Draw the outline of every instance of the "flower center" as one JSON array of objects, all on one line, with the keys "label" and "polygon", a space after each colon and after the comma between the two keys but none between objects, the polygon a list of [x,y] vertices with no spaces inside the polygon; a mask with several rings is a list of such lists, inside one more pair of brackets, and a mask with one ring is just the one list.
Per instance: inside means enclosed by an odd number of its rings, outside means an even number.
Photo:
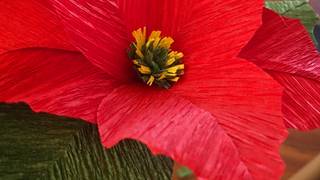
[{"label": "flower center", "polygon": [[133,37],[135,38],[135,42],[131,43],[128,54],[129,58],[133,61],[133,66],[141,80],[148,85],[151,86],[154,84],[167,89],[171,87],[174,83],[178,81],[180,77],[184,72],[184,65],[182,62],[183,53],[171,50],[170,48],[174,41],[171,37],[161,37],[161,31],[152,31],[147,40],[146,36],[146,26],[142,29],[140,28],[132,32]]}]

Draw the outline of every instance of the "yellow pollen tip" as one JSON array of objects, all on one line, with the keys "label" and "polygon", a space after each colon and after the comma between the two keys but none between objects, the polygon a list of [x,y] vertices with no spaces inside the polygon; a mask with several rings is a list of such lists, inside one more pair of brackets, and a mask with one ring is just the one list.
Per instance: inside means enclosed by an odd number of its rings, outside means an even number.
[{"label": "yellow pollen tip", "polygon": [[160,47],[169,49],[173,43],[175,41],[170,37],[165,37],[160,41],[159,46]]},{"label": "yellow pollen tip", "polygon": [[177,53],[176,55],[176,59],[180,59],[184,57],[184,54],[180,52],[181,53]]},{"label": "yellow pollen tip", "polygon": [[140,49],[137,48],[136,53],[139,57],[143,59],[144,57],[144,56]]},{"label": "yellow pollen tip", "polygon": [[139,60],[133,60],[133,62],[135,65],[139,65],[141,64],[137,61]]},{"label": "yellow pollen tip", "polygon": [[151,69],[149,67],[142,65],[138,68],[138,71],[142,74],[151,74]]},{"label": "yellow pollen tip", "polygon": [[148,39],[151,40],[149,39],[153,39],[153,40],[157,38],[160,38],[161,32],[162,31],[152,31]]},{"label": "yellow pollen tip", "polygon": [[166,65],[167,66],[169,66],[173,64],[176,60],[175,58],[171,58],[167,60]]},{"label": "yellow pollen tip", "polygon": [[171,73],[175,73],[179,70],[183,70],[184,68],[184,64],[179,64],[181,65],[177,65],[166,69],[167,72]]},{"label": "yellow pollen tip", "polygon": [[166,78],[166,73],[161,73],[160,78],[159,76],[158,80],[162,80],[162,79]]},{"label": "yellow pollen tip", "polygon": [[180,78],[181,77],[176,77],[168,80],[171,80],[169,81],[177,82]]},{"label": "yellow pollen tip", "polygon": [[142,46],[145,44],[146,40],[146,27],[144,27],[143,30],[140,28],[137,30],[132,32],[132,34],[136,41],[136,46],[137,50],[141,50]]},{"label": "yellow pollen tip", "polygon": [[154,76],[151,75],[149,78],[148,82],[146,83],[150,86],[152,86],[152,85],[155,79]]}]

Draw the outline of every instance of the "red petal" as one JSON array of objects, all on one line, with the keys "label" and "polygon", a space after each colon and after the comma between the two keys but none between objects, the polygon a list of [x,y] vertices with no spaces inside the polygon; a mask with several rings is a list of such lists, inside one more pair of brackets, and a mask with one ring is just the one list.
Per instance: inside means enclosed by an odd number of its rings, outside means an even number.
[{"label": "red petal", "polygon": [[318,111],[320,108],[319,90],[320,72],[320,57],[307,32],[298,20],[290,19],[278,16],[277,14],[269,10],[265,10],[263,19],[264,21],[263,25],[258,31],[254,37],[243,51],[240,56],[252,61],[264,69],[278,81],[281,85],[285,87],[285,92],[283,104],[283,109],[284,117],[287,127],[300,129],[301,130],[306,130],[320,127],[320,112]]},{"label": "red petal", "polygon": [[65,36],[63,29],[52,12],[42,4],[41,0],[29,0],[25,1],[17,0],[1,0],[0,3],[0,54],[6,51],[11,50],[30,47],[38,47],[59,48],[73,50],[72,46],[68,42]]},{"label": "red petal", "polygon": [[286,135],[285,128],[281,116],[281,103],[282,91],[279,85],[269,76],[253,64],[240,59],[215,59],[215,63],[211,63],[211,59],[204,57],[207,63],[192,66],[187,69],[185,74],[180,82],[170,90],[173,93],[177,93],[186,98],[199,107],[205,109],[213,115],[221,126],[230,136],[237,147],[240,154],[240,158],[245,164],[254,179],[279,179],[282,174],[283,169],[283,165],[279,156],[279,147]]},{"label": "red petal", "polygon": [[178,49],[186,54],[185,62],[191,65],[201,63],[210,57],[210,63],[215,63],[215,58],[227,58],[236,56],[254,34],[261,24],[261,20],[263,1],[261,0],[207,0],[205,1],[195,1],[189,6],[192,6],[183,10],[191,13],[190,18],[186,20],[183,25],[179,30],[177,38],[176,37]]},{"label": "red petal", "polygon": [[100,70],[90,64],[82,55],[65,51],[44,49],[25,49],[3,54],[0,57],[0,93],[1,91],[0,101],[9,102],[16,102],[23,101],[28,103],[36,111],[42,111],[55,114],[77,118],[81,118],[90,122],[96,122],[96,111],[99,104],[104,97],[115,87],[115,83],[108,78],[105,74],[100,72]]},{"label": "red petal", "polygon": [[[185,99],[172,95],[166,91],[156,90],[131,86],[122,86],[111,93],[103,101],[99,107],[98,114],[98,125],[103,144],[107,147],[111,147],[123,139],[128,138],[136,139],[146,143],[153,153],[162,154],[169,156],[181,164],[186,165],[193,169],[196,174],[201,177],[211,179],[221,179],[225,180],[232,179],[253,179],[245,165],[240,158],[238,150],[236,145],[211,114],[195,106]],[[254,147],[250,147],[246,153],[250,153]],[[258,162],[260,153],[255,155]],[[255,144],[255,146],[267,146],[269,145]],[[265,168],[264,164],[261,165]],[[264,143],[269,144],[269,142]]]},{"label": "red petal", "polygon": [[[201,2],[194,0],[189,1],[173,0],[123,0],[115,1],[111,0],[101,1],[75,0],[51,0],[65,23],[66,28],[73,39],[74,45],[80,49],[93,63],[115,77],[121,79],[129,79],[131,66],[126,56],[125,52],[129,45],[131,39],[131,32],[140,27],[146,26],[150,30],[162,30],[166,34],[175,37],[177,41],[177,47],[187,54],[193,55],[195,51],[197,55],[206,56],[234,55],[239,52],[241,47],[245,45],[250,38],[261,23],[261,17],[263,4],[263,0],[206,0]],[[196,60],[202,60],[194,58]]]},{"label": "red petal", "polygon": [[[174,37],[181,32],[187,33],[191,33],[195,36],[192,38],[199,38],[199,35],[207,35],[207,33],[212,33],[209,35],[217,43],[221,42],[211,36],[220,37],[214,33],[219,34],[222,28],[223,33],[237,33],[238,39],[239,41],[239,33],[249,31],[257,28],[261,21],[261,17],[263,4],[263,0],[230,0],[226,1],[222,0],[203,0],[200,2],[196,0],[183,1],[179,0],[119,0],[119,7],[120,9],[127,28],[130,32],[140,27],[146,26],[151,30],[161,30],[166,34]],[[246,28],[239,29],[239,26],[245,26]],[[189,41],[193,40],[185,38]],[[223,39],[227,41],[229,39]]]},{"label": "red petal", "polygon": [[[207,56],[211,53],[222,55],[221,51],[236,55],[243,46],[247,43],[261,23],[261,19],[263,3],[263,0],[204,0],[200,2],[196,0],[183,1],[179,0],[120,0],[119,5],[127,28],[130,32],[140,27],[147,26],[149,30],[161,30],[167,35],[174,37],[179,47],[184,53],[191,54],[197,53],[203,56]],[[198,62],[202,59],[197,59]]]},{"label": "red petal", "polygon": [[286,123],[287,127],[296,129],[305,130],[315,129],[320,127],[320,111],[319,113],[320,105],[320,85],[319,81],[301,76],[288,73],[283,73],[276,71],[268,71],[273,77],[285,87],[285,91],[283,99],[283,107],[284,119]]},{"label": "red petal", "polygon": [[129,60],[126,51],[130,44],[127,30],[122,20],[117,3],[111,0],[101,1],[75,0],[51,0],[51,1],[64,23],[66,30],[70,36],[73,43],[91,62],[105,71],[117,79],[126,80],[133,76],[132,68]]}]

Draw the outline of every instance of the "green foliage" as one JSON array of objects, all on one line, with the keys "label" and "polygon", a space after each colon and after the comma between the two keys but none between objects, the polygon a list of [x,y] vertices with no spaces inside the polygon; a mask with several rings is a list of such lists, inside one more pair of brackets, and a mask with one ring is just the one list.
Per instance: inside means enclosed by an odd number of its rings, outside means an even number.
[{"label": "green foliage", "polygon": [[172,160],[161,156],[153,156],[145,145],[131,140],[125,140],[109,150],[104,149],[100,142],[98,132],[95,126],[78,120],[55,116],[42,113],[33,113],[26,105],[10,105],[0,104],[0,179],[9,180],[14,180],[18,179],[29,180],[43,179],[56,180],[64,179],[71,180],[93,179],[114,180],[128,179],[132,180],[159,179],[170,179],[172,171]]},{"label": "green foliage", "polygon": [[308,4],[306,0],[266,0],[266,7],[275,11],[283,15],[288,17],[300,19],[302,23],[306,28],[310,34],[313,39],[314,39],[313,29],[318,19],[316,15],[309,4]]},{"label": "green foliage", "polygon": [[177,176],[181,178],[185,178],[191,176],[193,174],[192,169],[191,171],[188,167],[182,166],[180,168],[176,170],[176,172]]}]

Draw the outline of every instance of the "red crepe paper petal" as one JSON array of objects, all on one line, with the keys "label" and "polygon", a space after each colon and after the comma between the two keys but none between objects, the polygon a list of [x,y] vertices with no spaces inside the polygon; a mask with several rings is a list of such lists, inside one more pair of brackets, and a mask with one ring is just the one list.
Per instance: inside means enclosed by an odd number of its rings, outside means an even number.
[{"label": "red crepe paper petal", "polygon": [[61,18],[70,37],[75,47],[77,47],[92,63],[117,79],[126,80],[134,77],[132,66],[127,56],[126,50],[128,49],[130,44],[129,39],[129,35],[123,22],[116,2],[111,0],[101,1],[75,0],[51,0],[58,14]]},{"label": "red crepe paper petal", "polygon": [[38,47],[57,48],[64,49],[73,50],[73,48],[66,37],[62,27],[53,12],[44,5],[42,0],[29,0],[25,1],[17,0],[0,0],[0,54],[10,50],[33,47]]},{"label": "red crepe paper petal", "polygon": [[318,80],[311,79],[301,76],[288,73],[283,73],[276,71],[269,71],[270,76],[271,75],[286,88],[283,99],[283,110],[285,117],[284,117],[287,127],[296,129],[305,130],[315,129],[320,127],[320,117],[319,113],[320,105],[320,84]]},{"label": "red crepe paper petal", "polygon": [[185,63],[190,63],[190,67],[194,64],[200,64],[203,62],[209,63],[206,57],[210,57],[210,63],[215,63],[215,58],[225,58],[225,59],[236,56],[252,37],[261,24],[263,1],[259,0],[254,1],[250,0],[209,0],[205,1],[195,1],[189,9],[184,11],[191,12],[192,16],[182,25],[176,38],[178,48],[190,59],[185,59]]},{"label": "red crepe paper petal", "polygon": [[[119,6],[125,23],[129,31],[135,30],[137,28],[145,26],[152,30],[161,30],[166,34],[174,37],[175,39],[180,34],[192,33],[193,38],[186,37],[187,41],[200,38],[199,36],[211,37],[215,43],[222,43],[214,37],[220,37],[216,34],[223,34],[220,29],[223,29],[225,34],[229,34],[231,32],[238,33],[237,36],[246,36],[239,33],[249,31],[252,29],[256,30],[261,23],[261,17],[263,4],[263,0],[251,0],[247,1],[243,0],[230,0],[226,1],[222,0],[204,0],[200,2],[196,0],[183,1],[179,0],[156,0],[152,1],[148,0],[119,0]],[[230,41],[222,37],[219,38],[225,41]],[[247,28],[239,28],[240,25]],[[243,40],[238,37],[239,42]],[[232,41],[236,44],[238,42]]]},{"label": "red crepe paper petal", "polygon": [[117,89],[111,93],[103,101],[98,110],[98,124],[103,143],[106,147],[110,147],[114,145],[124,138],[131,138],[139,140],[148,145],[152,152],[156,154],[163,154],[168,156],[180,163],[193,169],[197,176],[210,179],[253,179],[244,163],[241,161],[237,147],[229,136],[213,116],[209,113],[195,106],[188,101],[175,95],[171,95],[166,91],[160,91],[127,85]]},{"label": "red crepe paper petal", "polygon": [[9,103],[22,101],[27,103],[36,111],[42,111],[59,115],[83,119],[92,123],[96,123],[96,114],[97,108],[101,101],[116,85],[116,84],[97,68],[91,65],[81,54],[58,50],[40,49],[25,49],[6,53],[0,56],[0,93],[1,91],[0,101]]},{"label": "red crepe paper petal", "polygon": [[101,1],[75,0],[50,0],[61,17],[73,41],[74,45],[84,53],[88,59],[114,77],[120,79],[125,80],[131,77],[131,66],[125,52],[132,38],[131,32],[136,29],[141,27],[146,26],[149,31],[154,30],[161,30],[166,35],[172,36],[176,41],[177,50],[182,49],[185,54],[189,52],[199,51],[204,52],[202,48],[220,55],[227,53],[231,55],[236,55],[252,36],[261,23],[261,17],[263,4],[263,0],[206,0],[201,2],[194,0],[189,1],[173,0],[123,0],[115,1],[111,0]]},{"label": "red crepe paper petal", "polygon": [[298,20],[282,17],[271,11],[266,9],[263,16],[263,25],[258,31],[255,36],[243,50],[240,55],[242,57],[248,59],[267,71],[272,76],[285,88],[285,92],[283,100],[283,107],[284,119],[287,127],[303,130],[308,130],[320,127],[320,101],[319,97],[320,65],[320,57],[313,43],[304,27]]},{"label": "red crepe paper petal", "polygon": [[207,60],[206,66],[200,65],[195,65],[186,70],[185,74],[180,82],[169,91],[176,93],[186,98],[199,107],[211,112],[221,126],[230,136],[237,147],[241,158],[249,170],[254,179],[277,179],[282,175],[283,167],[279,153],[279,147],[287,135],[285,129],[281,116],[281,104],[282,90],[278,84],[269,76],[253,64],[241,59],[215,59],[212,64],[209,57],[202,57]]}]

